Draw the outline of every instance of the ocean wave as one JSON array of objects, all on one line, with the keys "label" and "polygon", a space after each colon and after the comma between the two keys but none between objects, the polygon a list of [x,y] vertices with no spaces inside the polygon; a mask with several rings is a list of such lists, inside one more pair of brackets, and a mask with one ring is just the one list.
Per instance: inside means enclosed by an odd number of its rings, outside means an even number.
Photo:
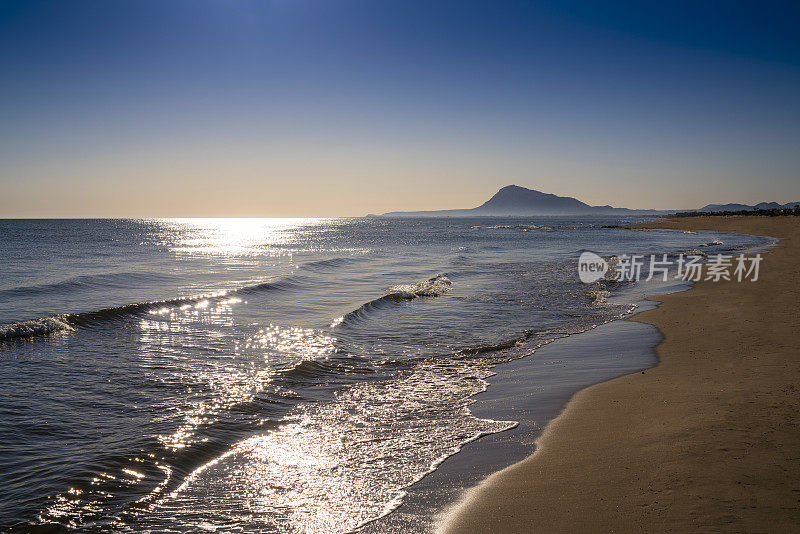
[{"label": "ocean wave", "polygon": [[204,298],[185,298],[132,304],[102,309],[84,313],[64,314],[14,323],[0,327],[0,340],[49,335],[55,332],[65,330],[70,331],[78,327],[84,327],[129,316],[132,316],[195,305],[215,297],[206,297]]},{"label": "ocean wave", "polygon": [[604,284],[600,283],[597,287],[590,289],[589,293],[592,299],[592,305],[598,305],[606,303],[609,296],[611,296],[611,293]]},{"label": "ocean wave", "polygon": [[471,229],[493,230],[496,229],[513,229],[521,231],[527,231],[532,229],[541,230],[549,230],[553,228],[550,226],[534,224],[518,224],[516,225],[493,225],[489,226],[475,225],[471,226]]},{"label": "ocean wave", "polygon": [[357,263],[364,259],[361,257],[352,257],[346,256],[308,262],[300,266],[301,269],[313,271],[327,271],[347,265]]},{"label": "ocean wave", "polygon": [[[107,519],[111,509],[121,506],[124,514],[154,509],[172,499],[199,473],[234,450],[238,443],[254,435],[268,435],[288,426],[296,426],[300,418],[292,413],[312,399],[302,393],[324,382],[327,390],[335,385],[341,387],[351,385],[354,375],[386,378],[360,360],[345,354],[330,355],[314,360],[301,360],[279,370],[265,386],[251,397],[221,409],[211,417],[209,413],[189,432],[181,435],[180,440],[172,441],[170,436],[161,436],[146,443],[138,455],[111,455],[93,468],[106,473],[83,490],[82,499],[73,499],[66,493],[56,497],[57,506],[46,509],[43,515],[49,522],[60,524],[64,518],[77,519],[85,527],[87,519],[92,527]],[[114,495],[129,494],[132,486],[136,487],[135,500],[129,499],[111,502]],[[325,394],[317,391],[312,395],[315,401],[322,399]],[[84,507],[88,501],[92,503],[92,509],[87,511]],[[82,531],[97,531],[93,527]]]},{"label": "ocean wave", "polygon": [[305,281],[304,277],[294,276],[274,281],[261,283],[244,287],[226,292],[219,296],[226,297],[237,295],[245,295],[267,291],[284,291],[296,289],[302,286]]},{"label": "ocean wave", "polygon": [[698,249],[691,249],[681,254],[693,256],[702,256],[704,257],[708,255],[704,252]]},{"label": "ocean wave", "polygon": [[50,317],[30,320],[16,323],[4,326],[0,326],[0,340],[8,340],[31,337],[41,335],[46,335],[61,331],[70,331],[74,329],[65,319],[63,316]]},{"label": "ocean wave", "polygon": [[87,312],[59,314],[53,316],[28,320],[0,326],[0,341],[14,339],[48,335],[58,331],[70,331],[80,327],[89,327],[110,321],[149,314],[161,314],[190,307],[201,306],[230,299],[238,295],[246,295],[265,291],[293,289],[299,285],[299,279],[287,278],[282,280],[252,285],[228,291],[223,291],[197,296],[142,302],[107,308]]},{"label": "ocean wave", "polygon": [[479,345],[462,349],[456,352],[456,357],[463,357],[476,356],[488,353],[498,352],[517,347],[521,345],[535,336],[544,334],[543,332],[525,331],[523,334],[515,338],[493,344]]},{"label": "ocean wave", "polygon": [[391,287],[388,293],[376,299],[367,302],[358,308],[344,315],[339,317],[332,322],[331,327],[335,327],[357,319],[364,316],[373,310],[387,304],[402,301],[412,300],[418,297],[435,297],[443,294],[451,289],[452,281],[445,276],[440,274],[429,279],[410,284],[398,285]]},{"label": "ocean wave", "polygon": [[[160,314],[179,309],[221,301],[235,296],[275,290],[282,291],[293,289],[302,285],[303,277],[288,277],[281,280],[242,287],[231,291],[222,291],[205,295],[136,303],[81,313],[63,314],[13,323],[8,325],[0,326],[0,340],[6,340],[48,335],[58,331],[73,330],[78,327],[89,327],[97,324],[129,317],[155,313]],[[429,279],[412,284],[393,286],[389,293],[380,298],[365,304],[350,314],[357,315],[385,301],[409,300],[422,296],[439,296],[450,289],[451,281],[442,274]],[[339,258],[326,265],[342,264]]]},{"label": "ocean wave", "polygon": [[7,296],[12,297],[54,293],[61,293],[76,290],[82,290],[88,287],[128,287],[133,283],[151,283],[155,280],[171,280],[174,276],[161,273],[151,272],[121,272],[119,273],[107,273],[77,276],[55,282],[24,286],[19,286],[0,290],[0,298]]},{"label": "ocean wave", "polygon": [[599,279],[586,286],[586,291],[592,305],[595,306],[607,304],[607,299],[612,296],[613,292],[622,288],[635,284],[635,280],[629,279],[622,277],[620,257],[616,255],[609,255],[602,258],[608,263],[608,269],[604,275]]},{"label": "ocean wave", "polygon": [[722,245],[723,243],[721,240],[717,239],[713,240],[713,241],[699,245],[701,247],[705,247]]},{"label": "ocean wave", "polygon": [[426,280],[410,284],[392,286],[390,292],[386,296],[392,298],[396,298],[408,300],[421,296],[439,296],[451,289],[452,281],[441,274]]}]

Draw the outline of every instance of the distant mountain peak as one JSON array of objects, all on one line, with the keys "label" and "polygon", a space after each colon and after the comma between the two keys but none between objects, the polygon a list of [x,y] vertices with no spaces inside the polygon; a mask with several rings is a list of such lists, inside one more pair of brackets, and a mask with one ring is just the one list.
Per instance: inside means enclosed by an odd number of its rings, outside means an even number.
[{"label": "distant mountain peak", "polygon": [[[430,211],[394,212],[384,214],[384,216],[401,217],[461,217],[484,216],[522,216],[553,215],[660,215],[673,214],[680,210],[663,210],[619,208],[608,205],[592,206],[572,197],[559,196],[512,184],[502,187],[486,202],[475,208]],[[702,211],[730,211],[781,208],[794,208],[799,202],[793,202],[782,205],[776,202],[763,202],[754,206],[742,204],[710,204],[699,209],[682,210],[691,212]]]},{"label": "distant mountain peak", "polygon": [[656,213],[652,210],[641,210],[637,212],[623,208],[614,208],[610,206],[591,206],[572,197],[565,197],[539,191],[512,184],[502,187],[487,201],[476,208],[466,209],[414,212],[396,212],[384,214],[388,216],[421,216],[425,217],[448,216],[491,216],[495,215],[510,216],[561,215],[596,215],[646,213]]},{"label": "distant mountain peak", "polygon": [[572,197],[563,197],[515,185],[510,185],[502,188],[485,203],[475,209],[479,211],[486,211],[499,214],[555,213],[583,212],[592,207]]},{"label": "distant mountain peak", "polygon": [[512,185],[508,185],[503,187],[498,190],[498,193],[505,191],[523,190],[528,191],[536,191],[531,189],[530,189],[520,186],[513,184]]}]

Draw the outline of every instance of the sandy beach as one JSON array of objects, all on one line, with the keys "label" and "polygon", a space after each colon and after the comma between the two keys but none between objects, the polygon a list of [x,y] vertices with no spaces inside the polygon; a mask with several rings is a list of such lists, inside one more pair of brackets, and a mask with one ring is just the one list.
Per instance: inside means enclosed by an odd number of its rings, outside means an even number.
[{"label": "sandy beach", "polygon": [[666,338],[656,349],[659,362],[655,368],[595,385],[576,394],[559,417],[552,422],[537,441],[536,452],[527,459],[497,473],[470,491],[440,527],[445,532],[602,532],[679,531],[781,532],[797,531],[800,520],[800,432],[798,427],[800,368],[798,295],[800,288],[800,219],[793,217],[692,217],[664,223],[661,227],[689,230],[712,230],[779,237],[779,246],[765,253],[758,282],[698,282],[692,290],[659,297],[660,307],[636,315],[635,320],[656,325]]}]

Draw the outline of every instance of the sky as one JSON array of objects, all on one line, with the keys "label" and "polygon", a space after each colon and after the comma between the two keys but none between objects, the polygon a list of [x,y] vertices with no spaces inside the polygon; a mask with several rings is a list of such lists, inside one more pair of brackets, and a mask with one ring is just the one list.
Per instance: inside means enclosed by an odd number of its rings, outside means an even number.
[{"label": "sky", "polygon": [[800,201],[800,5],[796,2],[671,2],[299,0],[0,1],[0,217],[356,216],[381,212],[475,207],[506,185],[515,184],[600,205],[635,208],[685,209],[726,202]]}]

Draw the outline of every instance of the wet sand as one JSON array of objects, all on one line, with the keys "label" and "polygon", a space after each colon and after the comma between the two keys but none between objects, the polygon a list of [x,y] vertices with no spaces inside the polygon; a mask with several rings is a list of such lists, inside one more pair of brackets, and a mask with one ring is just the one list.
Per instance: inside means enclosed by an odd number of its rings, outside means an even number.
[{"label": "wet sand", "polygon": [[634,318],[657,326],[666,337],[656,350],[660,362],[654,368],[595,385],[576,394],[538,440],[534,455],[493,475],[471,490],[440,526],[443,532],[715,531],[788,532],[800,529],[800,335],[800,217],[697,217],[664,223],[663,227],[690,230],[714,230],[780,237],[780,245],[764,254],[758,282],[699,282],[691,291],[656,297],[663,304]]}]

